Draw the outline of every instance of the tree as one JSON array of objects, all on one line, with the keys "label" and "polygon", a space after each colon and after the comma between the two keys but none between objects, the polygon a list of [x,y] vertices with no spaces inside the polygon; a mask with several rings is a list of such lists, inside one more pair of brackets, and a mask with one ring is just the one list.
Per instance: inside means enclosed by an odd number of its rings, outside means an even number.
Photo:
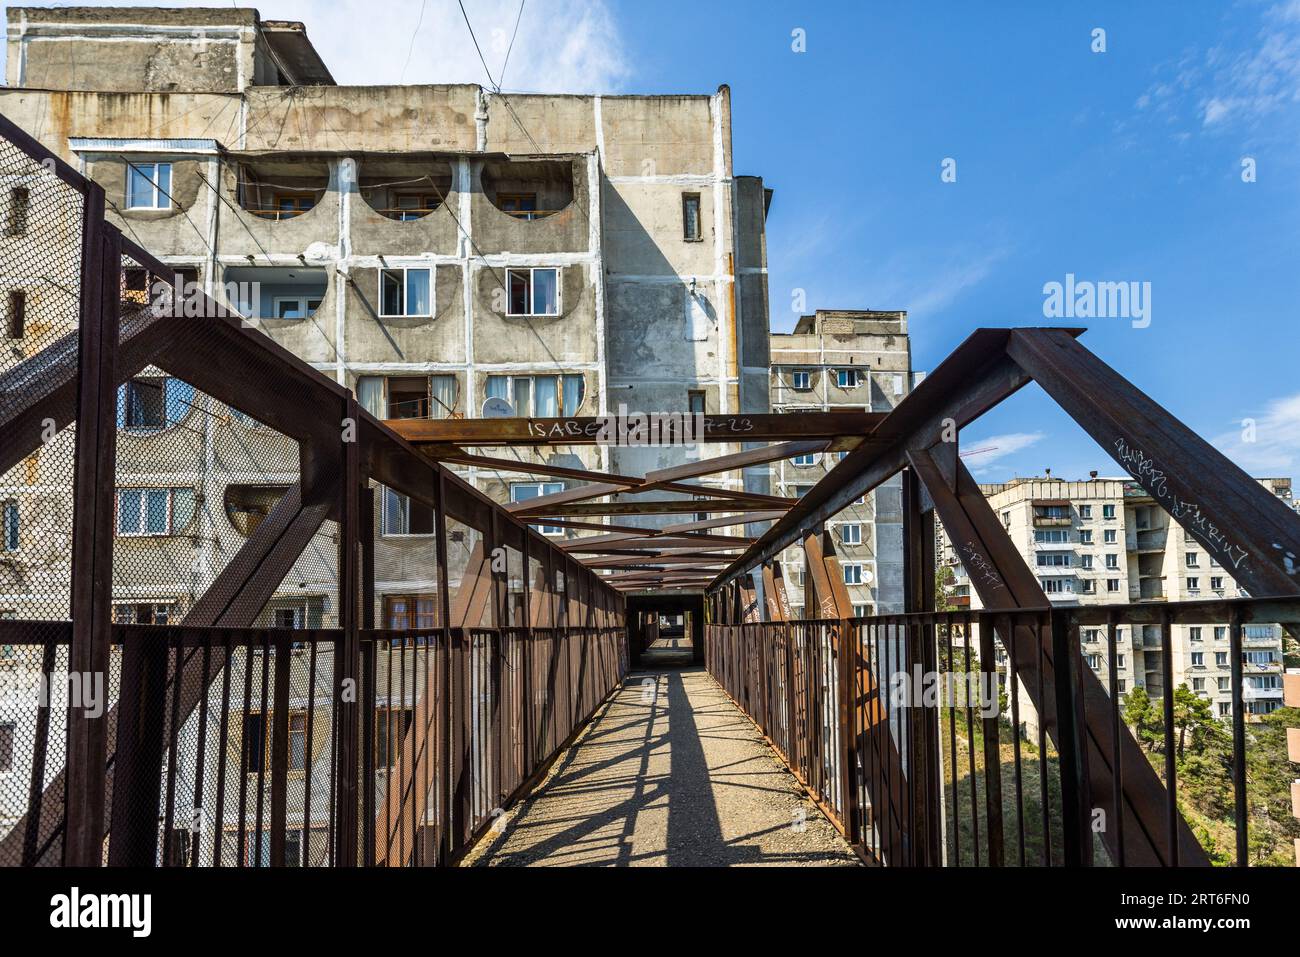
[{"label": "tree", "polygon": [[1163,723],[1150,698],[1148,693],[1144,687],[1136,687],[1125,697],[1123,716],[1125,723],[1132,729],[1140,744],[1152,751],[1161,740]]},{"label": "tree", "polygon": [[1189,732],[1193,749],[1198,755],[1204,753],[1209,745],[1225,742],[1227,737],[1224,727],[1215,717],[1209,702],[1183,684],[1175,690],[1173,704],[1173,722],[1177,735],[1177,758],[1183,760]]}]

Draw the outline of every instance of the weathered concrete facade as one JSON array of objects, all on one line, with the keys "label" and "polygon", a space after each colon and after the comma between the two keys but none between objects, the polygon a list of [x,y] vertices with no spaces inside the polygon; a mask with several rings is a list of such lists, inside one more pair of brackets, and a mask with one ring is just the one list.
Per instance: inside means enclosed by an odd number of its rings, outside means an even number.
[{"label": "weathered concrete facade", "polygon": [[[771,334],[771,401],[773,411],[784,412],[822,410],[890,411],[911,389],[913,381],[906,312],[820,310],[800,318],[791,334]],[[849,593],[858,615],[903,612],[902,521],[901,481],[897,476],[868,495],[863,502],[846,508],[829,527],[845,573]],[[821,479],[844,454],[827,452],[780,462],[773,467],[777,494],[799,496]],[[803,609],[803,550],[794,546],[782,556],[791,604]]]},{"label": "weathered concrete facade", "polygon": [[[111,221],[135,241],[246,315],[272,338],[353,390],[379,416],[477,417],[489,395],[506,395],[520,414],[597,415],[608,411],[687,412],[700,395],[707,413],[767,412],[768,329],[764,222],[770,195],[758,178],[733,175],[729,90],[698,96],[495,95],[475,85],[339,87],[297,24],[262,20],[253,9],[13,8],[8,9],[8,88],[0,90],[0,110],[104,187]],[[122,573],[121,580],[153,584],[123,588],[123,600],[154,604],[180,616],[242,538],[232,527],[228,498],[293,480],[274,465],[284,455],[283,437],[264,432],[202,395],[191,409],[149,431],[123,432],[121,485],[193,489],[197,506],[190,526],[169,531],[186,542],[123,539],[121,562],[152,562],[153,576]],[[389,522],[380,493],[376,579],[378,598],[428,593],[428,576],[414,571],[429,550],[418,518]],[[704,453],[676,448],[559,447],[518,453],[566,466],[637,472],[741,448],[717,444]],[[298,575],[289,595],[301,624],[330,621],[329,558]],[[501,501],[542,480],[531,473],[467,469],[467,477]],[[510,284],[525,274],[545,290],[545,308],[513,309]],[[767,489],[766,474],[702,479],[703,484]],[[385,282],[403,276],[400,309],[385,299]],[[124,460],[141,449],[138,477]]]}]

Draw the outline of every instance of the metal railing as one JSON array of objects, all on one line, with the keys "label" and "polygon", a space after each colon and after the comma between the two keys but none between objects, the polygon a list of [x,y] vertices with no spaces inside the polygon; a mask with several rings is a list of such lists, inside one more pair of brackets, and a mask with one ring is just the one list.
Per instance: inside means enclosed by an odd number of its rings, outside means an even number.
[{"label": "metal railing", "polygon": [[[777,622],[706,626],[707,669],[751,719],[841,833],[869,860],[879,864],[917,866],[1129,865],[1152,862],[1133,858],[1135,828],[1143,827],[1134,801],[1151,791],[1129,783],[1158,778],[1164,806],[1151,810],[1164,831],[1155,839],[1168,864],[1289,865],[1300,824],[1288,815],[1286,725],[1294,723],[1295,708],[1281,710],[1281,691],[1253,692],[1243,649],[1246,623],[1300,625],[1300,599],[1244,599],[1226,601],[922,613],[843,620]],[[1197,644],[1225,656],[1198,688],[1190,671],[1175,685],[1174,658],[1192,654]],[[1282,675],[1283,629],[1278,629],[1276,661],[1258,666],[1260,674]],[[1157,627],[1159,640],[1145,642],[1142,628]]]},{"label": "metal railing", "polygon": [[[12,341],[0,361],[0,755],[13,765],[0,771],[0,865],[222,865],[450,863],[616,685],[627,666],[623,596],[484,494],[422,455],[358,406],[354,397],[123,236],[106,217],[104,191],[1,116],[0,168],[13,188],[0,202],[13,231],[0,248],[0,268],[14,288],[4,328]],[[392,653],[371,626],[401,599],[442,630]],[[544,662],[555,671],[524,679],[502,661]],[[418,677],[424,685],[393,697],[378,682]],[[376,534],[388,516],[411,530],[410,540]],[[435,767],[439,734],[459,744]],[[376,832],[380,813],[395,813],[396,831]],[[394,740],[378,752],[374,730],[382,723]],[[419,760],[374,763],[410,753]]]}]

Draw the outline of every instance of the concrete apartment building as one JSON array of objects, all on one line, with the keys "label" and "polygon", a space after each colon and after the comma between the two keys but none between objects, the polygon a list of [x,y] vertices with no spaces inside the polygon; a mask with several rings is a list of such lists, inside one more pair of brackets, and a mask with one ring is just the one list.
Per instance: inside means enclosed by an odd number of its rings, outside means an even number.
[{"label": "concrete apartment building", "polygon": [[[239,311],[270,337],[349,389],[378,417],[478,417],[487,399],[504,399],[518,416],[567,418],[617,412],[768,412],[768,330],[765,219],[772,195],[760,178],[733,173],[729,89],[699,96],[498,95],[476,85],[338,86],[299,23],[263,20],[253,9],[8,8],[7,86],[0,90],[0,111],[105,188],[109,219],[142,247]],[[154,368],[120,390],[115,615],[121,622],[178,622],[298,474],[296,444]],[[0,556],[0,616],[66,618],[70,572],[67,552],[50,535],[71,515],[71,441],[63,434],[0,479],[4,534]],[[379,488],[376,507],[376,621],[395,626],[433,625],[433,526],[428,511]],[[311,628],[337,624],[333,527],[327,522],[267,608],[260,624]],[[741,449],[740,443],[688,448],[578,446],[516,451],[562,466],[635,473]],[[19,359],[70,328],[67,305],[43,285],[5,297],[4,348]],[[565,487],[524,472],[469,468],[463,475],[498,501],[525,500]],[[767,469],[703,478],[702,484],[768,490]],[[475,532],[453,530],[448,572],[455,588]],[[36,210],[43,185],[28,171],[5,170],[23,181]],[[142,276],[129,279],[123,303],[140,304],[147,294]],[[327,709],[325,685],[301,690]],[[33,752],[19,740],[10,750],[17,765]],[[300,850],[316,842],[305,822]],[[582,534],[547,526],[546,535]],[[384,707],[410,710],[411,699]]]},{"label": "concrete apartment building", "polygon": [[[906,312],[821,310],[799,319],[792,333],[773,333],[770,339],[771,367],[770,392],[773,412],[849,410],[875,412],[889,411],[912,389],[913,378]],[[838,515],[829,527],[843,567],[850,598],[858,615],[903,611],[901,479],[896,477]],[[772,467],[776,494],[797,497],[815,485],[846,453],[824,452],[783,461]],[[791,604],[798,613],[803,607],[803,549],[794,546],[781,556]]]},{"label": "concrete apartment building", "polygon": [[[623,405],[634,411],[732,413],[768,411],[768,307],[764,223],[771,194],[759,178],[733,175],[728,90],[702,96],[508,96],[473,85],[338,87],[298,23],[264,21],[254,9],[9,8],[7,89],[0,90],[0,110],[105,187],[111,220],[153,253],[253,320],[269,336],[353,390],[371,412],[383,417],[477,417],[487,398],[506,399],[518,416],[602,415]],[[222,414],[217,426],[237,430],[229,445],[253,451],[248,461],[212,463],[168,481],[179,513],[198,523],[200,539],[219,542],[228,516],[211,514],[213,503],[228,503],[228,511],[258,516],[286,480],[279,465],[293,453],[236,414]],[[185,384],[146,374],[138,422],[128,413],[125,453],[151,466],[171,456],[191,412]],[[388,549],[381,549],[378,590],[412,590],[399,573],[422,556],[418,539],[431,519],[407,503],[381,494],[378,521]],[[678,464],[691,454],[681,448],[556,447],[539,453],[554,465],[633,472]],[[563,482],[539,482],[534,475],[466,469],[467,477],[502,502],[557,491]],[[702,480],[736,487],[767,488],[766,469]],[[26,304],[28,331],[41,323],[41,301]],[[711,446],[709,455],[738,451],[740,444]]]},{"label": "concrete apartment building", "polygon": [[[1206,600],[1237,597],[1243,594],[1232,575],[1168,515],[1144,489],[1127,479],[1099,478],[1095,475],[1085,482],[1046,478],[1025,478],[981,487],[1021,555],[1036,574],[1050,602],[1063,605],[1093,605]],[[1205,697],[1221,718],[1231,715],[1229,640],[1227,625],[1171,625],[1173,681]],[[1243,695],[1248,719],[1282,707],[1282,627],[1275,624],[1248,624],[1243,633],[1244,676]],[[1119,695],[1144,686],[1154,698],[1163,693],[1163,655],[1159,626],[1118,626],[1116,667]],[[952,602],[960,607],[981,608],[980,601],[945,534],[939,529],[941,561],[953,571]],[[1081,638],[1085,660],[1105,685],[1109,684],[1108,647],[1104,628],[1083,628]],[[1275,494],[1291,502],[1291,480],[1274,478],[1258,480]],[[1032,706],[1022,693],[1019,713],[1031,729],[1035,727]]]}]

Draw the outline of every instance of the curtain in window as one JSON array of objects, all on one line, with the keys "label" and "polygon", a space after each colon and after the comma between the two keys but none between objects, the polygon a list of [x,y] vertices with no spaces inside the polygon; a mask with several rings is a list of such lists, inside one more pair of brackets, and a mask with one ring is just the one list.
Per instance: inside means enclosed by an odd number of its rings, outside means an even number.
[{"label": "curtain in window", "polygon": [[452,411],[456,409],[457,392],[455,375],[433,375],[430,379],[430,417],[436,419],[444,419],[449,417]]},{"label": "curtain in window", "polygon": [[551,376],[542,376],[535,379],[535,397],[534,401],[535,415],[539,417],[557,417],[559,413],[559,397],[558,393],[559,377]]},{"label": "curtain in window", "polygon": [[360,376],[357,381],[356,392],[359,405],[366,411],[380,419],[386,418],[383,395],[384,378],[379,376]]},{"label": "curtain in window", "polygon": [[380,299],[381,315],[388,316],[400,316],[404,314],[402,271],[383,271],[381,275],[380,290]]},{"label": "curtain in window", "polygon": [[166,534],[168,530],[168,505],[169,493],[167,489],[149,489],[145,491],[146,509],[145,517],[146,521],[145,530],[150,534]]},{"label": "curtain in window", "polygon": [[535,269],[532,274],[533,290],[533,307],[532,311],[534,315],[558,315],[558,272],[554,269]]},{"label": "curtain in window", "polygon": [[509,390],[507,378],[503,376],[495,375],[489,375],[486,380],[485,389],[485,394],[487,398],[492,398],[509,399]]},{"label": "curtain in window", "polygon": [[417,316],[431,316],[431,272],[426,269],[413,269],[406,272],[406,282],[407,290],[406,315]]},{"label": "curtain in window", "polygon": [[584,380],[582,375],[564,375],[563,380],[563,415],[567,417],[576,416],[582,401]]}]

